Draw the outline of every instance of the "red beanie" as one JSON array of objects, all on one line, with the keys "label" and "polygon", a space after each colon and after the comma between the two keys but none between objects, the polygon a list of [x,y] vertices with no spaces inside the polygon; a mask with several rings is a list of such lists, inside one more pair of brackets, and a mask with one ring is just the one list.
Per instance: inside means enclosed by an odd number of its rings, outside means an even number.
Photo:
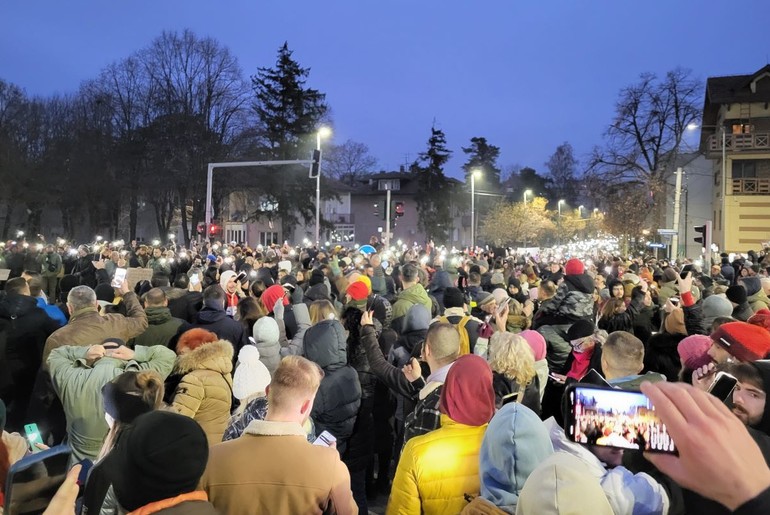
[{"label": "red beanie", "polygon": [[690,370],[695,370],[710,363],[713,359],[708,355],[708,351],[712,343],[711,339],[705,335],[692,335],[681,340],[677,346],[677,351],[683,366]]},{"label": "red beanie", "polygon": [[177,354],[181,354],[185,350],[194,350],[207,343],[215,342],[219,340],[218,336],[213,332],[200,328],[194,328],[186,331],[179,337],[176,347]]},{"label": "red beanie", "polygon": [[571,258],[573,259],[568,260],[565,266],[565,275],[580,275],[584,273],[584,265],[580,260],[576,258]]},{"label": "red beanie", "polygon": [[518,334],[524,339],[525,339],[532,349],[536,362],[545,359],[547,351],[547,346],[545,338],[539,333],[533,330],[525,330]]},{"label": "red beanie", "polygon": [[350,284],[347,289],[346,292],[351,298],[354,301],[360,301],[368,299],[369,292],[366,283],[359,281],[357,281]]},{"label": "red beanie", "polygon": [[285,306],[290,303],[286,297],[286,292],[281,285],[272,285],[263,292],[260,298],[263,306],[268,313],[272,313],[277,300],[283,298],[283,305]]},{"label": "red beanie", "polygon": [[467,354],[458,358],[451,366],[442,389],[440,399],[440,411],[456,422],[471,426],[480,426],[489,422],[495,412],[495,396],[493,385],[492,371],[487,361],[479,356],[471,354]]},{"label": "red beanie", "polygon": [[747,322],[751,324],[756,325],[770,331],[770,311],[766,308],[762,308],[757,311],[749,318]]},{"label": "red beanie", "polygon": [[726,350],[739,361],[744,362],[750,362],[766,358],[770,352],[770,332],[760,326],[751,324],[744,322],[732,322],[721,325],[711,336],[712,341],[718,344]]}]

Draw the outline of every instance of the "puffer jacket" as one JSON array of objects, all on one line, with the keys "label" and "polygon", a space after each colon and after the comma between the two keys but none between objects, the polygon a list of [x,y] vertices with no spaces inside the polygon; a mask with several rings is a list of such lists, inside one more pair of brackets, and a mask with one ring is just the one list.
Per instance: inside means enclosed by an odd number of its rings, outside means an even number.
[{"label": "puffer jacket", "polygon": [[174,369],[174,374],[180,375],[181,379],[175,390],[172,405],[180,414],[193,418],[203,429],[210,445],[221,442],[230,417],[232,393],[232,371],[233,349],[229,341],[220,340],[215,342],[205,344],[178,356]]},{"label": "puffer jacket", "polygon": [[278,321],[269,317],[262,317],[253,324],[253,338],[260,355],[260,360],[267,368],[272,375],[279,365],[281,358],[280,352],[281,348],[280,338],[281,332]]},{"label": "puffer jacket", "polygon": [[429,313],[432,312],[433,304],[427,292],[423,286],[418,283],[402,291],[398,296],[396,301],[393,305],[393,311],[392,316],[393,318],[392,325],[399,333],[401,326],[402,320],[406,315],[410,307],[416,304],[421,304],[426,307]]},{"label": "puffer jacket", "polygon": [[458,423],[445,415],[441,415],[441,427],[427,434],[410,439],[404,448],[394,480],[386,512],[388,515],[421,513],[426,515],[435,514],[457,514],[466,506],[465,494],[478,495],[480,488],[479,463],[479,455],[487,424],[480,426],[470,426]]},{"label": "puffer jacket", "polygon": [[559,286],[556,294],[549,303],[544,303],[537,314],[539,325],[551,325],[568,324],[584,318],[589,319],[593,318],[594,300],[593,295],[595,288],[593,278],[585,274],[579,275],[567,275]]},{"label": "puffer jacket", "polygon": [[346,335],[341,323],[336,320],[324,320],[306,330],[304,341],[305,357],[319,365],[325,373],[316,396],[311,415],[318,435],[325,429],[337,438],[337,448],[342,454],[345,450],[348,440],[352,434],[362,395],[358,374],[354,368],[348,365]]},{"label": "puffer jacket", "polygon": [[764,291],[762,287],[760,278],[755,276],[756,277],[744,277],[739,281],[746,288],[747,294],[747,300],[750,306],[755,313],[761,309],[768,309],[770,306],[770,300]]}]

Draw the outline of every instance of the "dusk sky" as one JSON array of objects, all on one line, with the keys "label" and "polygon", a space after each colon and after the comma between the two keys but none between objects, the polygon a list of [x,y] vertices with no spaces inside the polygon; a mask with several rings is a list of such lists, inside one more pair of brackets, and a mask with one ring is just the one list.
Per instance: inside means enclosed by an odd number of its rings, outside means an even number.
[{"label": "dusk sky", "polygon": [[[483,136],[502,149],[500,166],[525,165],[544,171],[544,163],[560,142],[569,141],[582,159],[601,141],[620,89],[636,81],[642,71],[663,73],[677,66],[691,68],[697,77],[752,73],[770,61],[767,25],[770,14],[770,1],[658,0],[525,1],[521,0],[396,0],[261,1],[232,0],[217,2],[196,0],[70,1],[6,1],[0,11],[0,78],[21,86],[31,95],[74,92],[82,81],[96,76],[103,67],[145,46],[164,30],[191,29],[198,34],[212,36],[235,53],[246,76],[254,74],[259,66],[273,66],[279,46],[286,40],[299,63],[312,69],[308,85],[325,92],[332,110],[336,143],[350,138],[367,144],[383,169],[394,169],[424,150],[433,120],[446,133],[449,146],[455,153],[445,172],[457,178],[465,158],[460,149],[474,136]],[[687,142],[696,145],[695,133]]]}]

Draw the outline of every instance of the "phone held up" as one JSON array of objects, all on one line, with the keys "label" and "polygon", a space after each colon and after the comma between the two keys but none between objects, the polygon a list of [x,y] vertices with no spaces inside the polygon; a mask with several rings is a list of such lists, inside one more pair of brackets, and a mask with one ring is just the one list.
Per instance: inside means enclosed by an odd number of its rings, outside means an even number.
[{"label": "phone held up", "polygon": [[38,444],[43,445],[43,441],[38,428],[37,424],[33,423],[24,426],[26,436],[31,452],[35,453],[39,452],[44,449],[38,448]]},{"label": "phone held up", "polygon": [[677,454],[676,447],[665,426],[658,417],[649,399],[641,392],[619,390],[612,388],[577,383],[568,386],[566,393],[569,402],[568,411],[565,415],[565,434],[570,441],[586,445],[671,454]]},{"label": "phone held up", "polygon": [[116,268],[113,279],[111,285],[116,288],[118,288],[122,285],[125,280],[127,273],[127,269],[123,268]]},{"label": "phone held up", "polygon": [[336,442],[336,438],[332,434],[327,431],[324,431],[314,440],[313,445],[317,445],[321,446],[330,447]]},{"label": "phone held up", "polygon": [[709,388],[708,392],[718,398],[725,403],[731,403],[732,399],[732,394],[738,382],[737,378],[725,372],[721,371],[717,373],[713,382]]}]

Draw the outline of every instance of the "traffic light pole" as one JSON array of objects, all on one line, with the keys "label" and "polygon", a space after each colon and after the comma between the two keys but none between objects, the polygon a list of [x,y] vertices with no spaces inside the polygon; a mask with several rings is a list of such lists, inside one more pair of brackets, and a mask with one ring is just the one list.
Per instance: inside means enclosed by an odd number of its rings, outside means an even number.
[{"label": "traffic light pole", "polygon": [[683,171],[681,167],[678,167],[676,171],[675,192],[673,211],[673,223],[672,228],[674,232],[672,236],[671,246],[669,259],[672,261],[676,261],[678,254],[679,236],[678,236],[680,212],[681,189],[682,185],[682,175]]},{"label": "traffic light pole", "polygon": [[391,219],[391,191],[388,186],[386,189],[386,205],[385,209],[386,223],[386,229],[384,241],[385,247],[388,248],[390,247],[390,241]]}]

